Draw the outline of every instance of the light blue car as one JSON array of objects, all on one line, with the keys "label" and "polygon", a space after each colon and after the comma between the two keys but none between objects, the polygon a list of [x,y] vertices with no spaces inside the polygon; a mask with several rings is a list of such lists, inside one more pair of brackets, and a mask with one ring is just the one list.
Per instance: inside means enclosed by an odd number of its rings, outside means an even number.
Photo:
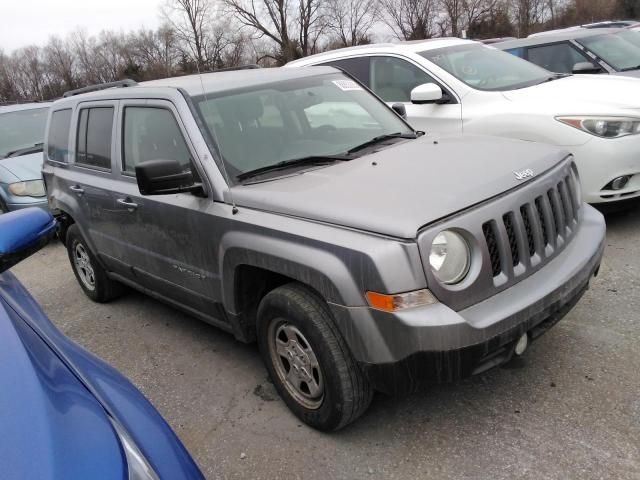
[{"label": "light blue car", "polygon": [[48,209],[46,192],[41,172],[43,160],[42,150],[49,103],[31,103],[4,107],[0,107],[0,214],[19,209],[34,206]]}]

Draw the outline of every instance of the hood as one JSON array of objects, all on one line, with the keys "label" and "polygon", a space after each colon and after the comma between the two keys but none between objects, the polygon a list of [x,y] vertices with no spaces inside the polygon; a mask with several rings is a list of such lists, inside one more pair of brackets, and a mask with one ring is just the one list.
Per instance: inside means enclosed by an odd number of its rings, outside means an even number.
[{"label": "hood", "polygon": [[[37,153],[30,154],[14,157],[4,158],[0,159],[0,169],[2,169],[16,177],[15,181],[38,179],[42,177],[43,155],[42,151]],[[0,171],[0,175],[2,175],[1,170]]]},{"label": "hood", "polygon": [[636,69],[627,71],[620,72],[616,72],[611,75],[628,77],[640,78],[640,69]]},{"label": "hood", "polygon": [[4,478],[35,478],[43,480],[65,478],[126,479],[126,465],[121,452],[119,441],[103,408],[38,335],[0,297],[0,407],[0,459]]},{"label": "hood", "polygon": [[568,154],[555,147],[528,142],[491,137],[457,135],[453,136],[426,136],[405,142],[353,160],[251,185],[233,186],[233,197],[237,205],[315,220],[402,238],[415,238],[420,227],[524,184],[526,180],[517,180],[514,171],[532,169],[536,177],[559,162]]},{"label": "hood", "polygon": [[636,79],[615,75],[574,75],[547,82],[531,87],[502,92],[508,100],[530,102],[539,106],[548,105],[554,114],[559,114],[611,113],[613,109],[640,109],[640,85]]}]

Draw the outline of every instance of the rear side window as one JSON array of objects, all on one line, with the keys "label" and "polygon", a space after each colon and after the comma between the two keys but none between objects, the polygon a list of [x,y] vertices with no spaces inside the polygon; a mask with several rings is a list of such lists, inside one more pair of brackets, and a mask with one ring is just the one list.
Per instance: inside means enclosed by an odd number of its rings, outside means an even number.
[{"label": "rear side window", "polygon": [[112,132],[114,109],[113,107],[94,107],[94,108],[81,109],[78,126],[78,133],[76,149],[76,163],[92,167],[107,169],[111,169],[111,154]]},{"label": "rear side window", "polygon": [[123,161],[123,171],[134,175],[136,165],[144,161],[161,159],[178,161],[185,169],[189,169],[191,160],[189,151],[175,118],[172,112],[163,108],[143,107],[125,107],[124,112]]},{"label": "rear side window", "polygon": [[71,121],[71,109],[66,109],[52,112],[47,142],[48,147],[47,154],[49,159],[53,161],[68,163],[68,143]]}]

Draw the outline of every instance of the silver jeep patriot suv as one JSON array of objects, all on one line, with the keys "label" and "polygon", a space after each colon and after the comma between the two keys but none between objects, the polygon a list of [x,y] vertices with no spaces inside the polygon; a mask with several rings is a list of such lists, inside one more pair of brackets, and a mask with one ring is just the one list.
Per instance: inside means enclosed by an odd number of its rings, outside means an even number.
[{"label": "silver jeep patriot suv", "polygon": [[59,218],[60,231],[79,285],[90,298],[101,303],[114,298],[128,285],[230,332],[242,342],[257,341],[271,378],[288,407],[307,424],[322,430],[336,430],[348,424],[366,411],[375,390],[399,395],[424,383],[450,381],[481,372],[523,353],[529,343],[553,325],[579,300],[601,263],[605,226],[601,214],[582,202],[579,180],[570,154],[549,146],[497,138],[428,135],[412,130],[400,116],[348,75],[328,66],[306,69],[239,70],[160,80],[138,85],[128,81],[70,92],[51,107],[46,134],[44,174],[50,206]]}]

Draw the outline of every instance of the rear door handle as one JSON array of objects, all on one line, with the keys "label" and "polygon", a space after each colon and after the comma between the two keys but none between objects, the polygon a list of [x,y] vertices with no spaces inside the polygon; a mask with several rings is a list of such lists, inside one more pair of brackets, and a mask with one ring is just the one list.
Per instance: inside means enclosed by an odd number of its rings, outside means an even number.
[{"label": "rear door handle", "polygon": [[135,203],[131,201],[131,199],[127,197],[128,198],[121,198],[116,200],[118,204],[123,206],[126,207],[129,212],[133,212],[134,211],[138,208],[138,204]]},{"label": "rear door handle", "polygon": [[85,192],[85,190],[79,185],[73,185],[68,188],[79,196],[82,196]]}]

